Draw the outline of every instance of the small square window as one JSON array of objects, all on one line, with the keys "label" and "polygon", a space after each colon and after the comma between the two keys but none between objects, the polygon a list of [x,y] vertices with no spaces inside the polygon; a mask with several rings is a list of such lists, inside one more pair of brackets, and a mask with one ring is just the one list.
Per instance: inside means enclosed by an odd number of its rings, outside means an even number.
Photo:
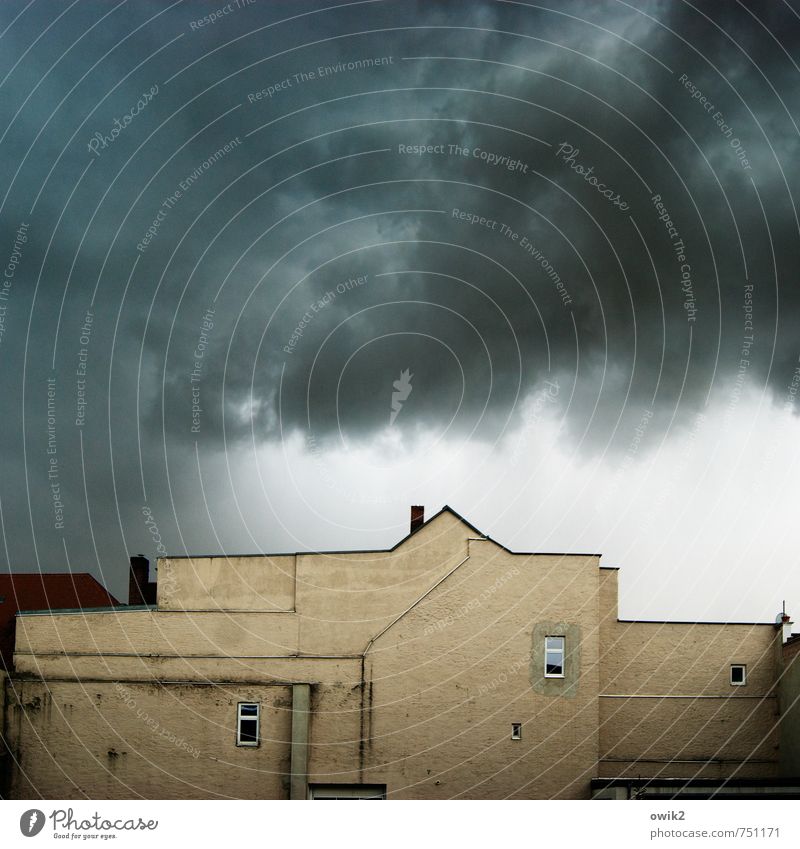
[{"label": "small square window", "polygon": [[732,664],[730,667],[730,684],[734,686],[741,686],[746,684],[746,665],[742,664]]},{"label": "small square window", "polygon": [[260,705],[256,703],[239,703],[237,711],[237,732],[236,745],[246,747],[257,747],[259,744],[259,731]]},{"label": "small square window", "polygon": [[522,724],[518,722],[511,723],[511,740],[520,740],[522,737]]},{"label": "small square window", "polygon": [[565,637],[561,636],[546,636],[545,641],[545,656],[544,673],[546,678],[564,678]]}]

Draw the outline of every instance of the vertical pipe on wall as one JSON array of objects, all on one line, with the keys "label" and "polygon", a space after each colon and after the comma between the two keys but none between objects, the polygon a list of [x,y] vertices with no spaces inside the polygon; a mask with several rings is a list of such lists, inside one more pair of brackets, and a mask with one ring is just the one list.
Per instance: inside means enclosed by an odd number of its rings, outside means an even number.
[{"label": "vertical pipe on wall", "polygon": [[308,792],[308,759],[310,704],[310,684],[292,684],[292,717],[290,774],[290,799],[306,799]]}]

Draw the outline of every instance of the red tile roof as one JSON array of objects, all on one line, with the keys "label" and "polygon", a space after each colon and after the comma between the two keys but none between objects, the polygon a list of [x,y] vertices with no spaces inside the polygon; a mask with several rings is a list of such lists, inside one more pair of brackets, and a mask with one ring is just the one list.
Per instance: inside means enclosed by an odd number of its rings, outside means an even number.
[{"label": "red tile roof", "polygon": [[15,634],[15,616],[18,610],[49,610],[116,606],[121,604],[89,573],[39,573],[24,573],[0,574],[0,629],[0,669],[11,669]]}]

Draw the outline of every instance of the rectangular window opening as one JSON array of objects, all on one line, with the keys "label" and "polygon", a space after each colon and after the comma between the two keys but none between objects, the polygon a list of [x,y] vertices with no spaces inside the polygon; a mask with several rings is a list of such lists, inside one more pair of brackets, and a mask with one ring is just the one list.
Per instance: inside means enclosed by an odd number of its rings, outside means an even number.
[{"label": "rectangular window opening", "polygon": [[546,678],[564,678],[565,636],[546,636],[545,641],[545,664],[544,673]]},{"label": "rectangular window opening", "polygon": [[511,740],[520,740],[522,737],[522,724],[518,722],[513,722],[511,725]]},{"label": "rectangular window opening", "polygon": [[730,667],[730,684],[734,686],[741,686],[746,684],[746,665],[742,664],[732,664]]},{"label": "rectangular window opening", "polygon": [[260,705],[256,703],[239,703],[237,711],[237,734],[236,745],[244,747],[257,747],[259,744],[259,729]]}]

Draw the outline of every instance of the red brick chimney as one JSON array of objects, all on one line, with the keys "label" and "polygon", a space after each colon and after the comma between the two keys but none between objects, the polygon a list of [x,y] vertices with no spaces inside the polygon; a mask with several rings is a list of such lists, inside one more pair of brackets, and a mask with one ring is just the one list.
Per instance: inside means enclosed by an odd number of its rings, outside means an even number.
[{"label": "red brick chimney", "polygon": [[129,590],[128,599],[128,605],[144,605],[148,603],[147,599],[149,595],[149,560],[142,555],[130,556]]},{"label": "red brick chimney", "polygon": [[424,523],[424,506],[411,506],[410,521],[410,533],[413,533],[421,527]]}]

